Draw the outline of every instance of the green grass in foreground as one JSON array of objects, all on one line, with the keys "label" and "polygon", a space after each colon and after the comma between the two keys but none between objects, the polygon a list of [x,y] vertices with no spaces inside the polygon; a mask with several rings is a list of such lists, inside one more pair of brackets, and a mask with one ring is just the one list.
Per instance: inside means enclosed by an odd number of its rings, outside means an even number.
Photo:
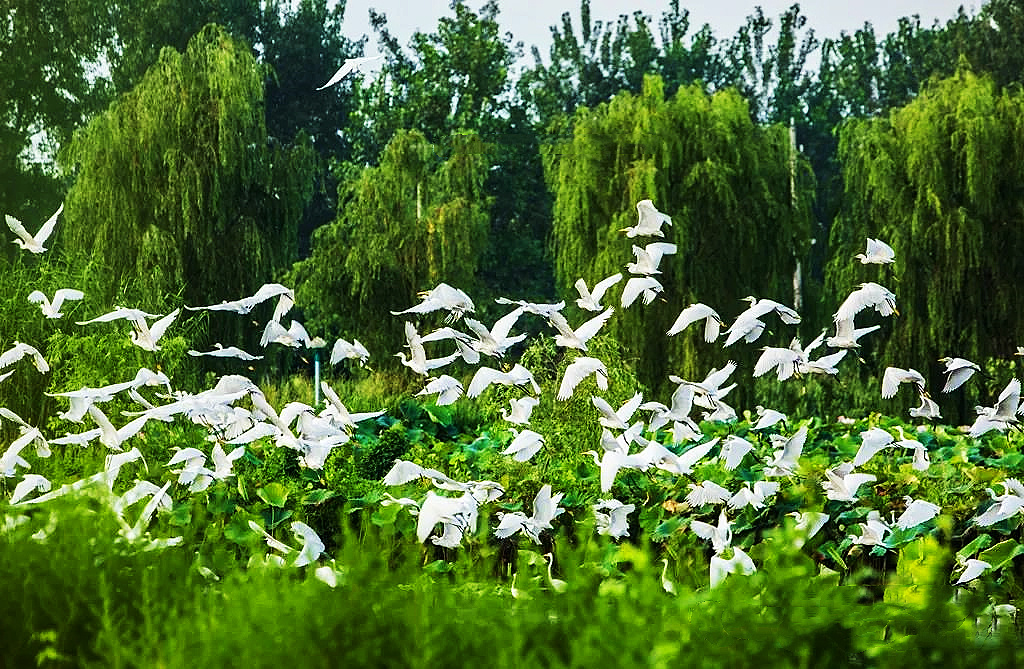
[{"label": "green grass in foreground", "polygon": [[513,598],[508,577],[498,573],[499,555],[452,554],[452,562],[426,562],[419,546],[400,545],[366,521],[362,531],[346,529],[334,554],[340,576],[332,589],[305,571],[255,564],[229,571],[216,580],[200,575],[194,553],[183,546],[145,552],[118,541],[115,519],[79,498],[76,507],[64,501],[0,532],[0,660],[4,666],[169,667],[450,667],[667,667],[1012,666],[1024,656],[1013,626],[993,635],[971,623],[985,601],[964,597],[955,603],[946,580],[948,556],[904,555],[905,560],[937,573],[898,604],[891,598],[865,605],[865,589],[817,575],[813,560],[792,549],[783,533],[770,538],[756,575],[728,579],[716,590],[691,590],[680,576],[675,597],[662,590],[661,565],[647,548],[593,539],[572,545],[565,536],[555,540],[555,576],[568,584],[560,594],[551,589],[543,556],[521,549]]}]

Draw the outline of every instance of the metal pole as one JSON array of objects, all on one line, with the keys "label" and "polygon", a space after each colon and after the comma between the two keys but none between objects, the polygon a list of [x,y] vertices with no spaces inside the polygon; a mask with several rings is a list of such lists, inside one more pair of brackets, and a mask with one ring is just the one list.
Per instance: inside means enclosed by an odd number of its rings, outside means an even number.
[{"label": "metal pole", "polygon": [[320,364],[319,349],[316,349],[314,353],[314,407],[319,408],[320,402]]}]

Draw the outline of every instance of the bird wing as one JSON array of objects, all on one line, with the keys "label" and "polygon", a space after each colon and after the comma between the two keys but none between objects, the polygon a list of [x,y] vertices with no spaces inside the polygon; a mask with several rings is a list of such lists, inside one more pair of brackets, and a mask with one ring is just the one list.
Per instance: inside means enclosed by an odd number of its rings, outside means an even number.
[{"label": "bird wing", "polygon": [[619,282],[624,276],[620,273],[616,273],[600,281],[595,285],[591,294],[593,299],[597,304],[602,299],[606,291],[612,286]]},{"label": "bird wing", "polygon": [[659,282],[651,277],[631,277],[626,283],[623,289],[620,299],[621,308],[627,308],[639,297],[642,292],[656,285],[660,286]]},{"label": "bird wing", "polygon": [[507,379],[507,374],[496,369],[488,367],[480,367],[474,375],[466,392],[466,396],[470,398],[478,397],[486,387],[493,383]]},{"label": "bird wing", "polygon": [[[667,335],[672,336],[680,332],[693,323],[712,314],[717,318],[717,313],[705,305],[700,303],[694,303],[683,309],[670,328],[667,332]],[[718,337],[716,332],[715,338]],[[708,341],[715,341],[713,339]]]},{"label": "bird wing", "polygon": [[614,308],[610,307],[598,315],[593,317],[584,323],[574,331],[572,333],[574,337],[584,342],[594,337],[601,328],[614,312]]},{"label": "bird wing", "polygon": [[53,311],[59,311],[60,308],[66,300],[80,300],[84,298],[84,293],[80,290],[69,288],[63,288],[57,290],[51,303]]},{"label": "bird wing", "polygon": [[6,221],[9,228],[26,243],[31,243],[33,240],[32,236],[27,231],[19,220],[9,215],[6,215]]},{"label": "bird wing", "polygon": [[[518,307],[512,311],[497,320],[491,329],[490,333],[493,338],[499,342],[507,339],[510,331],[524,311],[524,307]],[[469,319],[464,319],[468,322]]]},{"label": "bird wing", "polygon": [[58,217],[62,212],[64,208],[64,204],[62,202],[57,210],[41,227],[34,237],[35,242],[41,246],[51,235],[54,229]]},{"label": "bird wing", "polygon": [[891,367],[887,367],[883,374],[881,390],[881,397],[884,399],[889,399],[895,396],[898,390],[899,385],[906,374],[906,370],[899,368]]},{"label": "bird wing", "polygon": [[160,339],[168,327],[176,318],[180,314],[180,309],[175,309],[174,311],[155,322],[150,328],[151,337],[154,342]]},{"label": "bird wing", "polygon": [[799,354],[788,348],[765,347],[755,366],[753,374],[754,377],[759,377],[765,374],[774,368],[778,368],[777,376],[780,381],[786,380],[792,376],[795,370],[795,364],[798,360]]}]

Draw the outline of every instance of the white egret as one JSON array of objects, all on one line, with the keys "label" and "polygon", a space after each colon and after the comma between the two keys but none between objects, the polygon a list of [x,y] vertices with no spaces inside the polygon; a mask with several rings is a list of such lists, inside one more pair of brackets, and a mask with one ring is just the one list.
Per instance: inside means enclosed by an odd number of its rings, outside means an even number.
[{"label": "white egret", "polygon": [[409,313],[423,314],[439,310],[448,310],[447,322],[453,322],[463,316],[467,312],[475,312],[475,307],[472,301],[466,293],[459,289],[454,288],[445,283],[441,283],[429,291],[421,292],[418,296],[422,299],[421,303],[402,311],[392,311],[393,316]]},{"label": "white egret", "polygon": [[315,90],[322,90],[334,85],[354,71],[363,69],[368,65],[383,59],[384,55],[377,55],[373,56],[349,58],[345,60],[341,66],[325,84]]},{"label": "white egret", "polygon": [[591,455],[595,464],[600,470],[600,485],[602,494],[609,492],[620,469],[633,469],[646,470],[649,466],[648,460],[639,454],[629,454],[622,450],[606,450],[600,457],[596,451],[585,451],[582,455]]},{"label": "white egret", "polygon": [[946,382],[942,390],[943,393],[948,393],[958,388],[966,382],[976,372],[980,372],[981,369],[979,365],[963,358],[943,357],[938,361],[945,364],[944,373],[947,375]]},{"label": "white egret", "polygon": [[1002,432],[1019,423],[1018,414],[1021,408],[1021,384],[1017,378],[1013,378],[1001,392],[996,403],[993,407],[976,406],[977,418],[970,428],[969,433],[971,437],[978,437],[993,429]]},{"label": "white egret", "polygon": [[904,512],[897,518],[893,526],[901,529],[906,530],[926,522],[938,515],[941,510],[940,506],[924,500],[915,500],[908,496],[905,496],[906,508]]},{"label": "white egret", "polygon": [[661,283],[653,277],[649,276],[642,277],[632,277],[628,279],[623,289],[620,299],[621,308],[629,308],[642,294],[644,306],[651,304],[654,300],[664,289]]},{"label": "white egret", "polygon": [[252,296],[229,302],[225,301],[218,304],[199,307],[184,307],[188,310],[231,311],[243,315],[250,313],[256,306],[274,297],[278,297],[278,303],[275,309],[273,320],[279,321],[294,303],[295,298],[293,290],[281,284],[271,283],[262,285]]},{"label": "white egret", "polygon": [[49,319],[57,319],[63,316],[60,309],[65,301],[76,301],[84,298],[84,293],[80,290],[69,288],[63,288],[56,291],[52,300],[48,299],[42,291],[35,290],[28,295],[28,301],[39,304],[44,315]]},{"label": "white egret", "polygon": [[861,347],[858,340],[863,336],[881,328],[880,324],[862,328],[855,328],[854,322],[852,318],[850,319],[839,319],[834,321],[836,328],[836,334],[826,339],[826,345],[833,348],[848,349]]},{"label": "white egret", "polygon": [[15,341],[10,349],[0,354],[0,369],[14,364],[26,356],[30,357],[36,369],[41,373],[45,373],[49,371],[49,365],[38,350],[31,345]]},{"label": "white egret", "polygon": [[798,537],[794,539],[794,545],[798,548],[802,547],[807,541],[818,533],[830,519],[829,515],[825,513],[812,511],[806,512],[795,511],[787,514],[796,520],[794,528],[798,534]]},{"label": "white egret", "polygon": [[324,543],[316,532],[308,525],[300,521],[291,522],[290,528],[296,537],[300,539],[302,546],[293,564],[294,567],[300,567],[308,565],[316,561],[323,554],[325,547]]},{"label": "white egret", "polygon": [[520,425],[524,425],[528,424],[533,410],[539,403],[539,399],[531,396],[527,396],[519,399],[514,398],[509,400],[511,411],[502,408],[500,411],[504,420],[513,424]]},{"label": "white egret", "polygon": [[865,253],[859,253],[855,257],[859,259],[862,264],[886,264],[894,262],[895,254],[891,246],[878,239],[867,238],[866,250]]},{"label": "white egret", "polygon": [[[461,544],[463,537],[476,529],[478,514],[478,501],[469,491],[458,497],[447,497],[438,495],[430,490],[421,506],[417,519],[417,537],[421,543],[426,541],[428,536],[435,545],[450,548],[454,548]],[[430,537],[438,523],[442,525],[441,534]]]},{"label": "white egret", "polygon": [[637,201],[636,208],[638,215],[638,223],[634,226],[621,229],[620,232],[626,232],[626,237],[631,238],[638,236],[650,236],[665,237],[661,229],[663,224],[672,225],[671,217],[657,210],[650,199]]},{"label": "white egret", "polygon": [[458,351],[448,356],[440,358],[428,359],[423,344],[422,339],[418,334],[414,325],[410,322],[406,321],[404,326],[407,345],[410,350],[410,356],[407,360],[404,351],[394,354],[401,359],[403,364],[422,376],[427,376],[429,371],[448,365],[459,357]]},{"label": "white egret", "polygon": [[345,359],[357,360],[362,367],[370,357],[369,352],[356,338],[350,343],[344,339],[339,338],[333,346],[330,358],[330,364],[335,365]]},{"label": "white egret", "polygon": [[540,316],[544,318],[549,318],[550,314],[564,309],[565,305],[565,301],[563,300],[557,303],[534,303],[523,300],[514,300],[503,297],[497,297],[494,301],[499,304],[510,305],[516,305],[523,308],[524,312]]},{"label": "white egret", "polygon": [[919,394],[920,404],[916,407],[910,408],[908,414],[913,417],[928,419],[937,419],[941,418],[940,408],[936,402],[931,398],[927,392],[919,389]]},{"label": "white egret", "polygon": [[[790,438],[780,437],[782,444],[764,470],[764,476],[775,477],[793,475],[797,472],[799,458],[801,455],[808,436],[808,429],[806,424],[802,426]],[[775,437],[779,435],[771,435]]]},{"label": "white egret", "polygon": [[889,399],[895,396],[901,383],[912,383],[916,385],[919,391],[923,391],[926,382],[922,374],[916,370],[911,368],[907,369],[892,367],[887,367],[883,374],[881,389],[881,395],[883,399]]},{"label": "white egret", "polygon": [[699,508],[705,505],[709,505],[726,504],[733,495],[727,489],[710,480],[705,480],[699,484],[691,483],[687,485],[690,491],[685,498],[687,503],[692,507]]},{"label": "white egret", "polygon": [[658,268],[661,260],[665,255],[671,255],[677,252],[676,244],[664,242],[656,242],[648,244],[644,248],[634,245],[632,250],[637,262],[627,263],[626,267],[628,271],[634,274],[648,276],[661,273]]},{"label": "white egret", "polygon": [[773,481],[755,481],[752,489],[749,483],[745,483],[743,487],[736,493],[731,496],[727,503],[729,508],[734,510],[752,506],[756,511],[764,508],[766,500],[776,494],[780,487],[780,483]]},{"label": "white egret", "polygon": [[860,535],[848,535],[854,544],[869,546],[884,545],[885,537],[892,532],[892,528],[890,524],[883,520],[880,513],[873,508],[868,514],[864,522],[857,525],[860,529]]},{"label": "white egret", "polygon": [[592,291],[588,290],[585,280],[581,278],[576,281],[574,285],[580,296],[575,302],[581,309],[595,312],[602,311],[604,308],[600,303],[605,294],[610,287],[618,283],[624,276],[620,273],[616,273],[596,283]]},{"label": "white egret", "polygon": [[699,428],[690,417],[694,401],[694,388],[687,384],[679,384],[671,397],[671,406],[666,406],[659,402],[646,402],[640,405],[638,409],[652,412],[648,430],[655,432],[671,421],[678,423],[683,423],[694,432],[699,432]]},{"label": "white egret", "polygon": [[890,433],[883,429],[878,427],[874,427],[866,431],[860,433],[862,443],[852,462],[854,467],[858,467],[866,463],[875,455],[882,450],[893,446],[895,439]]},{"label": "white egret", "polygon": [[724,508],[720,513],[717,526],[701,521],[695,520],[691,521],[690,526],[691,530],[700,538],[711,542],[715,555],[720,554],[731,545],[732,535],[731,523],[727,517]]},{"label": "white egret", "polygon": [[62,212],[64,207],[63,202],[57,210],[40,228],[34,236],[29,234],[22,223],[17,219],[9,215],[5,215],[8,227],[19,237],[11,242],[35,254],[43,253],[47,250],[43,245],[50,237],[54,229],[58,217]]},{"label": "white egret", "polygon": [[980,526],[987,527],[1011,518],[1016,514],[1024,512],[1024,486],[1017,478],[1008,478],[1000,482],[1003,488],[1003,495],[996,495],[993,489],[987,487],[986,491],[995,503],[974,519],[974,523]]},{"label": "white egret", "polygon": [[719,336],[721,328],[724,324],[721,318],[715,310],[708,306],[701,303],[694,303],[683,309],[667,332],[667,336],[674,336],[692,324],[701,320],[705,320],[704,333],[704,338],[707,343],[714,343]]},{"label": "white egret", "polygon": [[592,404],[597,408],[600,414],[599,422],[602,426],[610,428],[624,430],[628,429],[630,420],[643,401],[642,394],[638,392],[632,398],[628,400],[617,410],[613,409],[609,403],[601,397],[595,396],[591,397]]},{"label": "white egret", "polygon": [[735,470],[746,455],[754,450],[754,445],[747,440],[737,435],[730,435],[723,440],[719,458],[727,470]]},{"label": "white egret", "polygon": [[550,315],[548,321],[558,332],[555,338],[556,346],[578,349],[583,351],[587,350],[586,342],[593,338],[614,312],[614,308],[609,308],[600,314],[591,318],[575,329],[571,327],[565,317],[560,313],[556,312]]},{"label": "white egret", "polygon": [[726,558],[717,554],[710,559],[710,588],[716,588],[728,574],[737,573],[749,575],[756,571],[756,567],[750,557],[738,547],[731,547],[732,557]]},{"label": "white egret", "polygon": [[635,510],[635,504],[625,504],[615,499],[604,499],[592,504],[598,534],[609,536],[615,539],[629,536],[628,516]]},{"label": "white egret", "polygon": [[252,355],[241,349],[235,346],[223,347],[219,342],[214,344],[214,349],[209,351],[203,352],[192,349],[188,350],[189,355],[195,357],[205,356],[226,358],[227,357],[236,358],[245,361],[263,360],[263,356]]},{"label": "white egret", "polygon": [[691,382],[674,375],[669,376],[670,381],[679,384],[686,384],[692,387],[694,391],[693,403],[699,406],[711,410],[716,409],[719,401],[727,395],[736,385],[735,383],[725,386],[723,385],[737,368],[736,362],[730,360],[721,369],[713,368],[701,382]]},{"label": "white egret", "polygon": [[461,397],[464,391],[463,384],[453,377],[446,375],[442,375],[436,378],[432,377],[424,388],[415,394],[419,396],[438,394],[435,403],[438,406],[444,406],[452,404]]},{"label": "white egret", "polygon": [[539,395],[540,387],[537,383],[532,373],[517,362],[510,371],[506,372],[488,367],[480,367],[474,375],[466,392],[467,397],[473,398],[477,397],[490,385],[494,383],[509,386],[529,386]]},{"label": "white egret", "polygon": [[568,400],[579,383],[588,376],[594,375],[597,386],[600,390],[608,390],[608,370],[602,361],[592,357],[580,356],[573,360],[566,368],[556,396],[558,400]]},{"label": "white egret", "polygon": [[795,310],[780,303],[766,298],[759,299],[753,296],[749,296],[743,299],[750,302],[750,306],[740,314],[726,332],[726,339],[725,346],[729,346],[742,339],[748,343],[755,341],[765,329],[765,324],[760,318],[771,313],[776,313],[783,323],[791,325],[801,323],[801,318]]},{"label": "white egret", "polygon": [[960,567],[963,567],[963,571],[954,585],[962,585],[978,578],[988,570],[992,568],[991,564],[985,561],[977,559],[970,559],[962,560],[958,558],[958,562],[960,562]]},{"label": "white egret", "polygon": [[32,474],[25,474],[22,479],[15,487],[9,501],[11,505],[16,504],[34,491],[45,493],[51,490],[51,482],[42,475]]},{"label": "white egret", "polygon": [[103,322],[110,322],[116,320],[128,320],[133,321],[154,318],[160,318],[161,314],[152,314],[138,309],[121,307],[115,307],[115,310],[89,320],[76,322],[77,325],[86,325]]},{"label": "white egret", "polygon": [[384,414],[385,409],[369,412],[351,413],[341,401],[334,389],[329,386],[326,381],[321,380],[321,389],[329,406],[320,413],[321,417],[329,418],[333,422],[349,432],[355,429],[359,422],[376,418]]},{"label": "white egret", "polygon": [[310,347],[311,339],[303,325],[297,321],[292,320],[287,330],[280,322],[271,319],[265,326],[260,342],[261,346],[266,347],[273,343],[280,344],[294,348],[299,348],[303,346]]},{"label": "white egret", "polygon": [[547,572],[548,580],[553,590],[557,593],[562,593],[567,589],[568,583],[563,580],[553,578],[552,574],[553,558],[553,554],[549,552],[544,556],[548,563]]},{"label": "white egret", "polygon": [[855,316],[861,311],[867,308],[873,308],[882,316],[899,315],[895,302],[895,294],[877,283],[867,282],[862,284],[847,297],[832,318],[837,324],[841,321],[848,321],[852,323]]},{"label": "white egret", "polygon": [[826,480],[822,480],[822,486],[829,500],[856,502],[857,491],[863,484],[875,481],[876,477],[871,474],[853,472],[853,465],[849,463],[843,463],[825,471]]},{"label": "white egret", "polygon": [[552,494],[550,484],[545,484],[538,492],[534,499],[532,516],[527,517],[523,512],[499,513],[499,525],[495,531],[495,536],[500,539],[507,538],[516,532],[521,531],[535,543],[540,544],[540,533],[546,529],[554,529],[550,522],[565,511],[558,505],[565,493]]},{"label": "white egret", "polygon": [[677,594],[675,584],[670,580],[669,580],[667,575],[669,563],[667,558],[662,558],[663,566],[660,579],[662,587],[665,592],[673,595]]},{"label": "white egret", "polygon": [[509,455],[519,462],[525,462],[534,456],[542,447],[544,443],[544,437],[535,431],[527,429],[520,432],[513,429],[514,438],[509,444],[501,453],[504,455]]},{"label": "white egret", "polygon": [[510,331],[525,310],[521,306],[517,308],[497,320],[492,328],[488,329],[482,322],[466,317],[464,320],[466,325],[477,335],[478,339],[471,342],[472,348],[485,355],[496,357],[503,357],[508,348],[526,338],[525,332],[515,336],[509,336]]},{"label": "white egret", "polygon": [[776,410],[766,408],[758,404],[755,408],[758,419],[754,426],[752,426],[751,430],[763,430],[774,426],[781,422],[784,423],[787,419],[786,415]]}]

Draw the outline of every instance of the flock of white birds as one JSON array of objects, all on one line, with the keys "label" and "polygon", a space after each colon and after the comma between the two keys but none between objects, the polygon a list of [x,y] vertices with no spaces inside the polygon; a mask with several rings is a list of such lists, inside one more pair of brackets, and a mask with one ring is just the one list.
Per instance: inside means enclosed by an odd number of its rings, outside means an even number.
[{"label": "flock of white birds", "polygon": [[[91,428],[53,438],[4,407],[0,416],[16,425],[20,435],[0,454],[0,477],[16,479],[5,524],[17,523],[20,510],[87,488],[105,490],[127,540],[156,547],[179,544],[181,537],[153,538],[148,531],[154,513],[171,508],[172,494],[198,492],[233,476],[232,467],[250,443],[262,438],[296,451],[303,466],[320,470],[334,447],[348,442],[357,423],[385,412],[351,414],[325,381],[323,408],[296,402],[273,408],[258,385],[242,375],[223,375],[212,388],[196,393],[174,390],[168,376],[143,368],[131,380],[103,387],[70,389],[52,393],[70,405],[59,417],[78,424],[94,423]],[[798,475],[809,428],[805,424],[788,435],[779,432],[787,416],[759,406],[753,432],[767,434],[775,452],[764,459],[761,478],[732,491],[713,481],[692,479],[696,465],[717,458],[729,471],[756,454],[757,445],[738,435],[707,440],[693,414],[700,409],[704,420],[736,422],[738,413],[726,401],[737,365],[731,362],[698,381],[669,377],[677,386],[668,403],[645,401],[639,393],[617,409],[597,394],[591,397],[603,435],[591,452],[604,497],[592,505],[597,531],[616,539],[630,535],[629,518],[636,508],[608,496],[621,470],[659,471],[691,480],[683,507],[699,517],[718,512],[716,525],[691,517],[688,528],[711,545],[711,586],[731,573],[750,574],[757,566],[733,540],[732,512],[771,505],[781,486]],[[404,321],[406,350],[394,354],[425,381],[422,391],[440,406],[482,395],[493,383],[524,389],[502,414],[515,435],[502,454],[527,462],[545,446],[545,437],[528,427],[542,389],[527,368],[504,358],[526,335],[512,333],[521,317],[532,314],[552,326],[556,346],[578,350],[558,384],[557,401],[568,400],[589,376],[601,391],[608,389],[608,370],[602,361],[587,354],[587,344],[613,316],[616,307],[601,304],[624,278],[620,272],[589,287],[582,277],[576,284],[578,308],[596,315],[573,325],[564,313],[565,302],[545,305],[499,298],[512,309],[490,327],[470,317],[476,308],[467,293],[443,283],[420,295],[421,302],[395,315],[420,319],[437,311],[445,314],[446,325],[421,335],[413,321]],[[421,499],[387,497],[383,504],[400,504],[416,516],[419,541],[454,548],[477,533],[481,507],[501,499],[505,488],[493,481],[458,481],[437,470],[399,459],[382,481],[390,487],[425,479],[432,487]],[[897,313],[894,293],[876,283],[863,283],[834,312],[835,335],[821,334],[805,347],[796,337],[788,347],[764,347],[752,376],[775,372],[779,381],[810,374],[835,375],[846,353],[880,325],[858,328],[855,319],[871,309],[884,317]],[[715,309],[700,303],[685,307],[666,334],[670,336],[702,323],[704,340],[711,345],[724,335],[724,347],[757,342],[772,318],[793,326],[802,320],[794,309],[775,301],[751,296],[748,307],[727,325]],[[856,504],[863,486],[877,477],[856,470],[884,450],[911,451],[913,468],[924,472],[930,465],[927,448],[914,437],[877,428],[860,433],[862,444],[854,459],[828,468],[820,484],[827,499]],[[295,302],[292,289],[269,283],[250,297],[190,309],[248,314],[266,300],[278,300],[262,336],[262,345],[320,348],[327,344],[293,320],[287,330],[281,322]],[[163,466],[171,476],[151,471],[131,441],[150,420],[170,422],[180,417],[210,430],[206,450],[198,444],[177,450]],[[658,279],[660,263],[677,252],[675,244],[659,241],[632,247],[634,258],[616,306],[649,305],[664,289]],[[87,448],[95,441],[110,452],[102,471],[57,487],[31,471],[31,459],[50,457],[52,446]],[[295,566],[316,565],[316,576],[333,583],[336,571],[315,531],[302,522],[291,523],[297,547],[275,538],[253,524],[274,552],[264,559]],[[535,497],[531,514],[497,512],[494,535],[502,540],[521,532],[536,544],[560,514],[562,494],[545,484]],[[942,509],[926,500],[906,498],[906,510],[887,519],[875,509],[850,537],[855,544],[880,545],[894,528],[907,529],[931,521]],[[82,326],[129,320],[132,344],[153,352],[181,310],[163,316],[120,306],[113,311],[78,323]],[[1012,378],[993,407],[981,407],[969,433],[975,437],[1016,426],[1021,415],[1020,382]],[[889,367],[882,376],[881,397],[894,397],[902,384],[913,384],[922,402],[910,415],[928,420],[941,417],[919,371]],[[995,502],[973,520],[978,526],[989,526],[1024,512],[1024,484],[1007,478],[1001,495],[988,491]],[[637,224],[622,231],[627,238],[662,237],[671,218],[645,199],[637,203]],[[31,373],[17,362],[29,357],[38,373],[50,370],[45,359],[33,345],[18,342],[0,355],[0,381],[15,372]],[[16,219],[6,216],[17,245],[33,253],[43,253],[60,209],[32,237]],[[83,292],[67,287],[49,299],[37,290],[28,296],[51,319],[61,318],[63,303],[84,298]],[[967,382],[979,366],[961,358],[946,358],[947,393]],[[332,348],[332,365],[348,359],[363,365],[371,355],[358,341],[338,340]],[[807,511],[790,513],[806,541],[832,520],[825,512]],[[119,428],[99,407],[123,394],[139,405]],[[893,250],[880,240],[869,239],[861,263],[884,265],[895,261]],[[191,355],[257,360],[262,356],[218,344],[211,352],[189,351]],[[438,370],[459,360],[476,367],[468,385]],[[138,477],[127,492],[114,496],[113,487],[125,466],[136,461]],[[991,565],[969,558],[955,581],[959,586],[978,577]],[[427,351],[445,342],[451,352],[433,358]],[[821,346],[835,349],[834,353],[812,357]],[[496,367],[480,363],[493,357]]]}]

